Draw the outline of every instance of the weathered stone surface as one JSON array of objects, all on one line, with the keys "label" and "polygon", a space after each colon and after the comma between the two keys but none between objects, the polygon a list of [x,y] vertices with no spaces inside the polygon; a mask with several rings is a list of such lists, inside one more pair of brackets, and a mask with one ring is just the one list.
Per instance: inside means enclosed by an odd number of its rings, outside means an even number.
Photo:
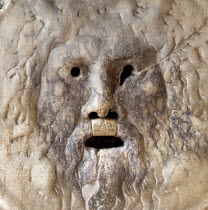
[{"label": "weathered stone surface", "polygon": [[0,72],[0,209],[48,209],[91,209],[142,209],[146,210],[151,209],[208,209],[208,134],[208,24],[207,20],[208,0],[50,0],[0,0]]}]

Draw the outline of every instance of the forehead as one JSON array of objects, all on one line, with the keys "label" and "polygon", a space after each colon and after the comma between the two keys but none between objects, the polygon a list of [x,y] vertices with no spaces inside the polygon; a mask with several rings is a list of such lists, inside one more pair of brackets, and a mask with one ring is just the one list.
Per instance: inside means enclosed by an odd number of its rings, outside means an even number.
[{"label": "forehead", "polygon": [[114,36],[106,38],[103,38],[91,36],[84,35],[86,36],[78,36],[75,38],[71,39],[69,43],[65,46],[67,55],[72,58],[80,58],[84,57],[89,60],[95,60],[103,58],[109,59],[122,58],[126,58],[134,56],[142,53],[142,47],[144,50],[144,47],[139,46],[139,44],[136,40],[130,39],[132,40],[127,40],[123,38]]},{"label": "forehead", "polygon": [[59,54],[59,57],[64,57],[67,59],[77,58],[89,60],[94,61],[98,59],[102,59],[131,58],[135,56],[141,56],[143,52],[147,51],[147,47],[135,34],[131,26],[123,24],[118,17],[103,17],[95,20],[90,21],[82,27],[80,29],[78,35],[72,38],[66,43],[60,46],[60,50],[55,51]]}]

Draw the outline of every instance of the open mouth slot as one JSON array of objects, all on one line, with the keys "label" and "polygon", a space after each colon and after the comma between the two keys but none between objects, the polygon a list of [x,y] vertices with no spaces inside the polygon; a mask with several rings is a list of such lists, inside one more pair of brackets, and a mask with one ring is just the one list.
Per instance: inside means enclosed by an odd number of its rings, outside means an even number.
[{"label": "open mouth slot", "polygon": [[85,146],[87,147],[91,147],[93,148],[100,149],[111,148],[120,147],[124,145],[124,142],[119,138],[112,136],[94,136],[90,138],[85,142]]}]

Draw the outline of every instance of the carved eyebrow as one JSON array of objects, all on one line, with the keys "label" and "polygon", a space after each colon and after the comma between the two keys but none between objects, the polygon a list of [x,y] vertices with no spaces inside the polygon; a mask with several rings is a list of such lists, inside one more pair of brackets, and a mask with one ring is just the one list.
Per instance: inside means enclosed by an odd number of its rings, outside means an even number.
[{"label": "carved eyebrow", "polygon": [[129,56],[126,56],[122,57],[117,57],[112,60],[116,61],[126,61],[131,59],[133,58]]},{"label": "carved eyebrow", "polygon": [[[132,52],[128,51],[126,53],[125,51],[123,55],[121,54],[118,56],[113,58],[113,60],[116,61],[126,61],[136,58],[140,59],[139,58],[141,59],[143,57],[141,56],[143,53],[139,51],[136,52]],[[111,56],[113,57],[113,55]]]},{"label": "carved eyebrow", "polygon": [[79,64],[79,63],[83,64],[88,65],[90,64],[89,59],[89,58],[81,56],[73,56],[73,54],[69,56],[68,56],[63,59],[63,63],[65,63],[62,65],[67,65],[75,63],[73,64]]}]

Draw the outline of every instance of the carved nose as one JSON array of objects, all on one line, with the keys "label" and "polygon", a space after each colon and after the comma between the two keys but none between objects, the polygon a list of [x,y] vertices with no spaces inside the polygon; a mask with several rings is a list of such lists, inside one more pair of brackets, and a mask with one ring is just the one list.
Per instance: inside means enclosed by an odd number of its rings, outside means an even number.
[{"label": "carved nose", "polygon": [[90,99],[85,105],[82,110],[82,112],[83,116],[91,119],[94,118],[104,118],[108,116],[113,107],[113,99],[110,97],[103,97],[100,95],[93,94]]},{"label": "carved nose", "polygon": [[108,114],[110,110],[111,109],[113,104],[112,105],[112,100],[110,98],[105,100],[100,100],[95,97],[93,101],[92,99],[91,102],[87,108],[87,113],[89,118],[91,118],[91,116],[96,116],[100,118],[105,118]]},{"label": "carved nose", "polygon": [[100,118],[105,118],[113,107],[114,105],[113,95],[114,91],[114,82],[110,73],[109,75],[108,69],[104,68],[101,64],[97,63],[98,64],[94,64],[91,68],[91,72],[89,80],[90,90],[91,90],[89,99],[82,109],[82,114],[85,118],[89,118],[92,114],[90,113],[96,113],[96,115]]},{"label": "carved nose", "polygon": [[98,115],[98,117],[103,118],[105,118],[107,115],[110,109],[110,105],[108,104],[104,105],[106,104],[102,104],[99,106],[98,107],[96,111]]}]

